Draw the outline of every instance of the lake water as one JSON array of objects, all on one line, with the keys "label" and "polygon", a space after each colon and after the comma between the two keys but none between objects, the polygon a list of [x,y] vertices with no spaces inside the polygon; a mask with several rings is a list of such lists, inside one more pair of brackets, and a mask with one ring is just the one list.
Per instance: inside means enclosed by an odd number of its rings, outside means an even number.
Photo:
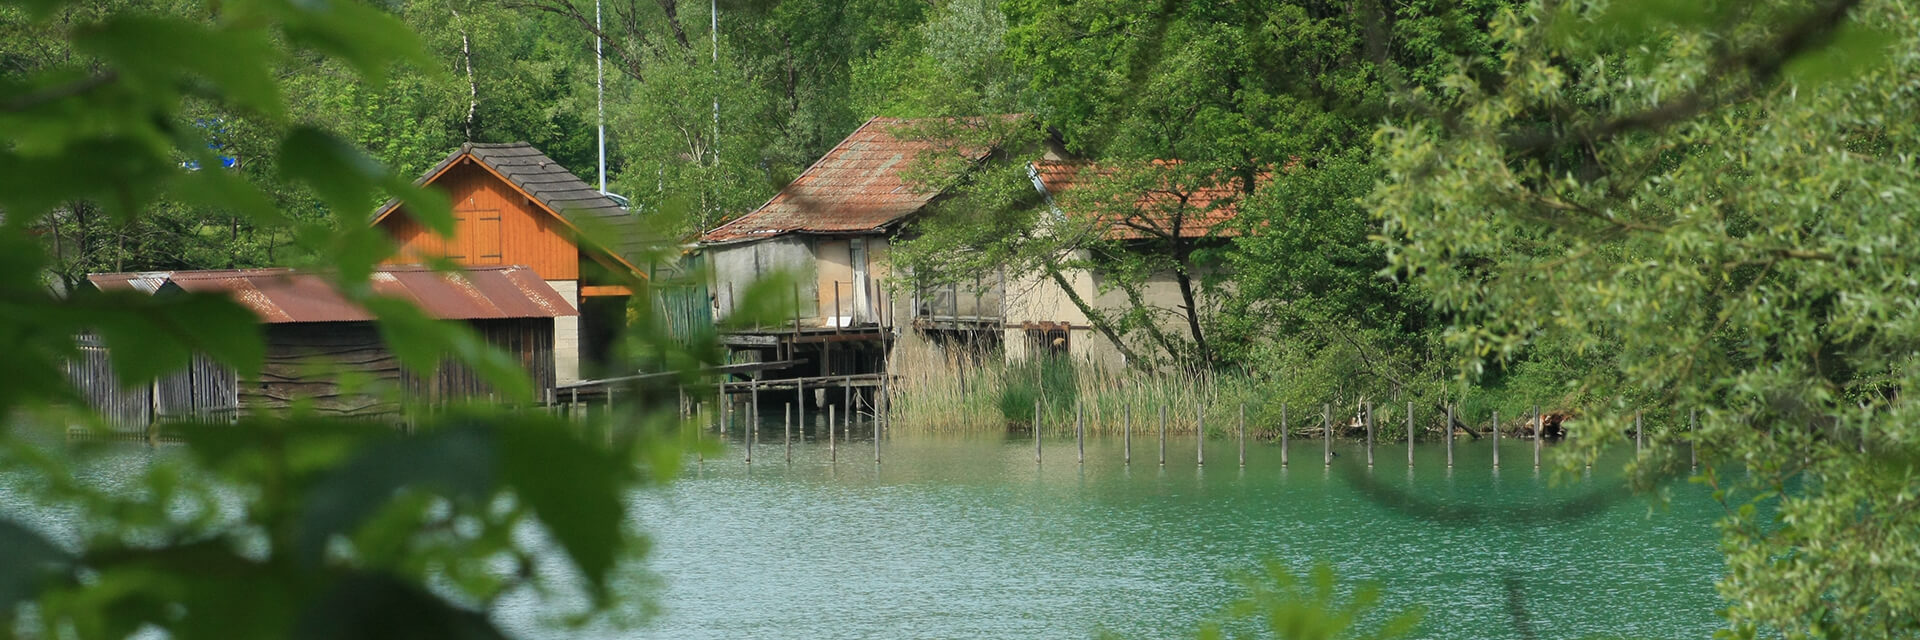
[{"label": "lake water", "polygon": [[[1326,561],[1346,580],[1379,582],[1391,607],[1423,604],[1429,610],[1419,638],[1706,637],[1719,626],[1714,583],[1724,570],[1711,522],[1720,510],[1698,486],[1677,484],[1667,505],[1629,497],[1597,511],[1553,508],[1612,485],[1603,478],[1575,478],[1555,486],[1532,468],[1530,442],[1507,441],[1501,446],[1503,469],[1492,471],[1490,444],[1460,441],[1451,471],[1441,445],[1422,446],[1410,471],[1403,444],[1380,446],[1370,472],[1361,445],[1336,442],[1336,471],[1322,464],[1320,441],[1293,441],[1291,467],[1281,468],[1277,445],[1249,444],[1243,469],[1232,441],[1208,442],[1205,465],[1197,465],[1192,437],[1170,440],[1167,464],[1160,467],[1152,438],[1135,435],[1132,465],[1126,465],[1119,438],[1090,439],[1081,465],[1072,440],[1048,442],[1040,465],[1030,438],[891,434],[876,465],[870,439],[842,445],[835,464],[823,443],[796,444],[788,464],[776,430],[764,432],[750,467],[736,436],[724,459],[707,459],[671,488],[639,497],[637,510],[656,544],[649,563],[665,580],[649,635],[664,638],[1085,638],[1104,630],[1140,638],[1180,636],[1240,592],[1232,578],[1271,557],[1299,570]],[[1382,499],[1393,492],[1420,500],[1421,509]],[[1515,609],[1522,611],[1532,635],[1515,628]],[[1565,517],[1528,517],[1545,509]]]},{"label": "lake water", "polygon": [[[1460,441],[1451,471],[1440,445],[1422,446],[1409,470],[1403,445],[1382,445],[1370,471],[1358,443],[1336,443],[1336,470],[1323,466],[1319,441],[1294,441],[1291,468],[1281,468],[1277,446],[1251,443],[1242,469],[1232,441],[1210,441],[1205,466],[1196,465],[1192,437],[1171,439],[1166,466],[1156,465],[1153,439],[1136,435],[1131,466],[1123,463],[1119,438],[1089,439],[1085,464],[1076,464],[1073,440],[1049,441],[1038,465],[1030,437],[891,434],[883,443],[883,461],[876,465],[870,438],[842,444],[833,463],[824,442],[797,442],[787,464],[776,429],[765,433],[750,467],[736,435],[723,457],[689,465],[679,482],[635,496],[635,513],[654,545],[646,566],[662,583],[652,592],[661,612],[640,630],[622,633],[544,632],[530,628],[539,608],[532,604],[509,605],[501,620],[525,635],[545,637],[772,638],[1087,638],[1105,630],[1140,639],[1182,636],[1239,592],[1233,577],[1274,558],[1298,570],[1326,561],[1348,585],[1367,579],[1382,585],[1388,607],[1426,606],[1420,638],[1706,637],[1718,626],[1715,581],[1723,571],[1712,522],[1719,509],[1698,486],[1675,484],[1667,506],[1631,496],[1599,509],[1554,509],[1584,495],[1614,495],[1605,477],[1576,478],[1555,487],[1532,468],[1530,442],[1505,441],[1500,471],[1490,469],[1490,445]],[[99,482],[124,482],[158,452],[130,445],[126,454],[96,464]],[[0,490],[0,511],[19,512],[17,503]],[[1415,499],[1413,508],[1387,497]]]}]

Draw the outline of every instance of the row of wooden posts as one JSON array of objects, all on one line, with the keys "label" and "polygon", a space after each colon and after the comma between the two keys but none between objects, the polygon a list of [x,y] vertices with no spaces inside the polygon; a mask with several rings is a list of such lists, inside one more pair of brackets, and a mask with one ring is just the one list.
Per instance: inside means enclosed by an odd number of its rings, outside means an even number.
[{"label": "row of wooden posts", "polygon": [[[837,416],[837,406],[829,404],[827,415],[830,462],[838,462],[838,445],[835,424],[841,434],[850,434],[852,410]],[[1541,467],[1544,426],[1540,409],[1536,405],[1532,413],[1533,468]],[[745,463],[752,464],[759,423],[757,396],[749,406],[751,427],[745,432]],[[1364,414],[1366,464],[1371,467],[1375,462],[1375,426],[1372,404],[1367,404]],[[1035,460],[1038,465],[1044,461],[1042,402],[1035,400],[1033,427]],[[1076,403],[1074,421],[1077,463],[1084,464],[1086,458],[1084,410]],[[1167,458],[1168,407],[1159,407],[1158,437],[1158,464],[1165,465]],[[1332,442],[1331,404],[1323,407],[1323,464],[1332,466]],[[1281,466],[1289,466],[1290,432],[1287,406],[1283,404],[1281,410],[1280,449]],[[1239,466],[1246,466],[1246,434],[1245,407],[1243,403],[1239,408],[1236,432]],[[1132,464],[1132,407],[1127,407],[1123,415],[1123,463]],[[1196,410],[1196,464],[1205,465],[1205,412]],[[783,405],[785,462],[792,461],[793,406]],[[1452,406],[1446,407],[1446,466],[1454,466],[1454,415]],[[1413,402],[1407,403],[1407,464],[1414,465],[1414,419]],[[882,421],[878,410],[872,423],[874,462],[881,462]],[[1496,410],[1491,417],[1493,435],[1492,466],[1497,469],[1500,464],[1498,443],[1502,437]],[[1640,452],[1645,446],[1644,426],[1640,415],[1637,411],[1634,420],[1635,452]],[[718,428],[725,430],[727,405],[723,402]],[[1690,464],[1697,467],[1697,446],[1690,446]],[[1689,430],[1695,426],[1695,415],[1689,412]],[[852,408],[850,391],[847,406]],[[804,422],[804,406],[799,414]]]}]

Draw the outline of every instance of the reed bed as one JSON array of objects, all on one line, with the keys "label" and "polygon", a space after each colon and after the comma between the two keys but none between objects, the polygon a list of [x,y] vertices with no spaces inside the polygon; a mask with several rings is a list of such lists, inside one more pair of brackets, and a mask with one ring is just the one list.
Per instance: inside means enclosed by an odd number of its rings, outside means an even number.
[{"label": "reed bed", "polygon": [[[888,421],[896,429],[921,432],[969,432],[1032,428],[1036,401],[1040,405],[1042,433],[1051,436],[1072,436],[1078,410],[1089,434],[1119,434],[1129,420],[1136,435],[1156,433],[1161,411],[1165,407],[1169,434],[1192,434],[1203,422],[1209,434],[1235,434],[1243,404],[1246,408],[1248,437],[1278,437],[1278,421],[1268,419],[1254,384],[1242,376],[1205,377],[1186,374],[1146,375],[1066,358],[1006,363],[997,352],[973,352],[962,349],[946,350],[922,341],[903,342],[895,351],[889,369],[898,375],[890,396]],[[1308,422],[1296,419],[1296,432]],[[1317,417],[1310,426],[1318,429]]]}]

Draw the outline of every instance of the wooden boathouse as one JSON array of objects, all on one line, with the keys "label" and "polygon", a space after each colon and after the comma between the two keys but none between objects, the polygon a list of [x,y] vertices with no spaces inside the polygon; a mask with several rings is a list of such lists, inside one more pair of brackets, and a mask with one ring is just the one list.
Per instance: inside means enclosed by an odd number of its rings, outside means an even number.
[{"label": "wooden boathouse", "polygon": [[[75,383],[116,427],[137,429],[166,419],[230,417],[238,412],[285,409],[296,405],[323,414],[356,416],[394,414],[402,402],[441,403],[488,396],[494,391],[466,367],[449,361],[428,372],[403,367],[379,334],[371,314],[344,298],[323,275],[286,269],[106,273],[89,275],[90,286],[103,291],[130,290],[161,296],[187,292],[226,294],[261,318],[267,355],[259,376],[244,379],[204,358],[144,389],[119,389],[103,348],[82,337],[82,357],[68,365]],[[373,273],[371,283],[375,293],[412,302],[430,317],[466,323],[490,344],[518,360],[544,400],[550,399],[556,380],[553,359],[555,319],[573,317],[576,313],[563,297],[528,268],[515,266],[473,267],[447,274],[416,266],[386,266]]]},{"label": "wooden boathouse", "polygon": [[630,372],[612,368],[634,285],[648,277],[640,266],[646,241],[636,216],[526,142],[492,144],[466,143],[415,181],[419,185],[440,189],[450,197],[454,219],[453,234],[445,236],[429,231],[413,219],[399,200],[389,201],[374,212],[371,223],[386,232],[400,247],[388,264],[417,263],[439,257],[469,268],[519,264],[534,271],[579,314],[556,318],[552,369],[558,382],[565,385],[593,375],[622,375]]},{"label": "wooden boathouse", "polygon": [[[953,150],[913,134],[928,121],[876,117],[863,124],[763,205],[702,235],[698,249],[713,271],[711,294],[715,319],[726,319],[747,306],[741,298],[756,281],[779,274],[795,279],[787,294],[795,310],[789,318],[763,321],[759,327],[732,331],[723,337],[732,363],[779,362],[790,366],[758,371],[754,389],[786,395],[779,403],[798,398],[804,408],[849,402],[862,412],[876,409],[894,341],[910,330],[942,339],[975,342],[996,340],[1002,323],[999,282],[981,282],[971,292],[953,284],[940,288],[914,286],[910,277],[891,272],[889,256],[893,243],[909,223],[941,195],[922,188],[908,175],[920,154]],[[983,147],[958,151],[971,163],[986,158],[994,149]]]}]

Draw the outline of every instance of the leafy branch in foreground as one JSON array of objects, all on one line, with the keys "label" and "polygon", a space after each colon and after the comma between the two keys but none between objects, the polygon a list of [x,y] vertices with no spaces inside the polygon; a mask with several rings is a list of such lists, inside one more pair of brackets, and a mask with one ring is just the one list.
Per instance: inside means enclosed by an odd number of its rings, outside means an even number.
[{"label": "leafy branch in foreground", "polygon": [[1332,568],[1324,564],[1318,564],[1305,575],[1295,575],[1279,562],[1270,560],[1264,564],[1261,571],[1244,576],[1239,581],[1247,593],[1224,607],[1218,614],[1218,619],[1205,622],[1194,636],[1203,640],[1222,640],[1228,638],[1274,638],[1280,640],[1389,640],[1409,637],[1418,627],[1425,610],[1417,607],[1392,613],[1382,611],[1380,587],[1372,583],[1360,584],[1344,597]]},{"label": "leafy branch in foreground", "polygon": [[[626,509],[629,489],[672,477],[688,433],[660,389],[626,388],[627,405],[580,422],[508,408],[449,407],[417,420],[418,435],[401,435],[398,425],[289,415],[245,417],[232,424],[165,425],[186,443],[180,455],[163,455],[127,487],[103,487],[83,480],[87,448],[61,443],[79,396],[63,368],[83,334],[95,335],[109,348],[122,385],[139,387],[203,354],[246,375],[262,367],[262,331],[248,310],[219,296],[66,294],[47,284],[56,264],[38,230],[59,228],[61,212],[102,211],[120,225],[140,221],[164,200],[222,211],[283,233],[323,261],[317,267],[349,301],[371,312],[403,368],[426,372],[450,362],[473,369],[512,406],[532,399],[532,386],[518,366],[464,327],[433,319],[401,300],[377,296],[367,280],[393,244],[364,218],[387,194],[402,198],[415,222],[445,235],[454,225],[445,197],[411,185],[320,124],[293,120],[277,69],[282,63],[339,64],[376,87],[398,65],[432,66],[408,27],[380,8],[351,0],[223,0],[184,4],[162,14],[128,2],[88,6],[62,0],[4,0],[0,16],[11,32],[47,33],[68,54],[0,76],[0,231],[0,418],[0,489],[37,507],[14,515],[32,526],[0,521],[0,636],[112,638],[157,631],[173,638],[263,638],[502,637],[490,610],[499,598],[530,590],[541,600],[579,603],[561,614],[575,623],[617,617],[638,602],[621,570],[643,552]],[[265,173],[223,170],[197,114],[212,111],[226,124],[275,132]],[[630,337],[667,362],[712,362],[712,345],[690,347],[649,326]],[[279,187],[304,189],[331,217],[312,220],[285,215],[267,193]]]},{"label": "leafy branch in foreground", "polygon": [[1412,123],[1382,129],[1387,176],[1368,200],[1381,220],[1394,274],[1405,275],[1456,321],[1445,333],[1470,377],[1544,351],[1581,354],[1590,364],[1563,379],[1570,397],[1587,398],[1563,461],[1574,466],[1623,439],[1635,411],[1698,413],[1696,430],[1661,430],[1636,466],[1643,486],[1669,469],[1689,441],[1700,449],[1703,481],[1728,508],[1721,525],[1729,570],[1719,585],[1734,638],[1774,632],[1789,638],[1912,638],[1920,629],[1920,594],[1906,586],[1920,562],[1920,543],[1907,533],[1919,527],[1915,407],[1903,390],[1919,385],[1920,314],[1911,302],[1912,246],[1919,242],[1907,203],[1917,186],[1910,149],[1920,142],[1914,123],[1919,33],[1905,4],[1869,2],[1704,3],[1664,12],[1653,2],[1539,2],[1495,20],[1493,33],[1510,47],[1497,83],[1459,75],[1425,98],[1453,115],[1442,124]]}]

